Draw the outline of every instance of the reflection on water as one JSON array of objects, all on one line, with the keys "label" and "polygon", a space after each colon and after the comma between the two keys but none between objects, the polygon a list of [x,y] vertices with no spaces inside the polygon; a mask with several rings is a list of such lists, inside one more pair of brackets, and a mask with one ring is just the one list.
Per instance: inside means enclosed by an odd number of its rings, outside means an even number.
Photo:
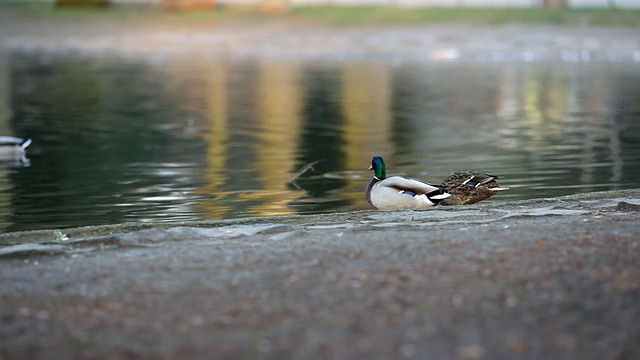
[{"label": "reflection on water", "polygon": [[[107,60],[29,55],[0,61],[0,133],[34,139],[28,151],[31,167],[18,168],[0,164],[0,226],[4,231],[106,224],[133,221],[174,221],[369,209],[362,192],[371,174],[365,171],[375,153],[386,157],[390,171],[438,182],[454,170],[474,169],[502,175],[510,190],[493,197],[493,202],[640,186],[640,68],[631,63],[493,63],[433,62],[425,63],[343,62],[327,63],[268,60],[235,61]],[[315,165],[291,183],[298,170],[319,159]]]}]

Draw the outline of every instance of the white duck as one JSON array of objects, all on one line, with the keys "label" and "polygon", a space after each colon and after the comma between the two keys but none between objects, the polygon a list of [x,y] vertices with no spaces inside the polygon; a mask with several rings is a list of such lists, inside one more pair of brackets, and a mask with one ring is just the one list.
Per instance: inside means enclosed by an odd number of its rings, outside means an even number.
[{"label": "white duck", "polygon": [[372,160],[372,165],[368,170],[374,170],[375,175],[367,186],[365,193],[367,201],[373,206],[380,210],[415,209],[427,209],[436,205],[441,201],[452,196],[441,187],[423,182],[415,179],[397,176],[386,177],[386,166],[382,157],[376,155]]}]

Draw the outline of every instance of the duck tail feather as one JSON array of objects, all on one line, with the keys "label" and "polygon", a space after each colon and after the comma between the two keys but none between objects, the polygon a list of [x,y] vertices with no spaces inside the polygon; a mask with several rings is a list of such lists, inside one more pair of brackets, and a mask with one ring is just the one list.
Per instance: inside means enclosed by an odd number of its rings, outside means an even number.
[{"label": "duck tail feather", "polygon": [[451,196],[450,194],[445,192],[445,193],[435,195],[431,196],[429,196],[429,199],[434,200],[441,200],[449,198]]},{"label": "duck tail feather", "polygon": [[20,146],[23,150],[27,148],[32,142],[32,141],[30,138],[28,139],[20,145]]}]

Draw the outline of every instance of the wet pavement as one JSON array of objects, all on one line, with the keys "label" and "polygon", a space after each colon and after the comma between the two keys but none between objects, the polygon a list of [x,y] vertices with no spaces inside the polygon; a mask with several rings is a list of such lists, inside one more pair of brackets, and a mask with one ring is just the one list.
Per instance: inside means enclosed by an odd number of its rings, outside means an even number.
[{"label": "wet pavement", "polygon": [[389,212],[367,211],[333,214],[186,223],[175,226],[128,225],[4,234],[0,237],[0,278],[4,279],[0,292],[0,355],[4,358],[208,358],[385,359],[408,358],[453,359],[635,359],[640,352],[640,190],[627,190],[512,203],[488,202],[462,207],[443,207],[428,211]]}]

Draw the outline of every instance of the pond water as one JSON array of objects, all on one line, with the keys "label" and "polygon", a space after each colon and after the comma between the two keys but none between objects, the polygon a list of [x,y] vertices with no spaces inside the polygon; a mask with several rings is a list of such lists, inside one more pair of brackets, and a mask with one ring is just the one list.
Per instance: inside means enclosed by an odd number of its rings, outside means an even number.
[{"label": "pond water", "polygon": [[[0,165],[0,228],[4,231],[60,228],[128,222],[167,222],[370,209],[362,193],[372,173],[366,171],[374,154],[386,157],[389,172],[421,178],[437,184],[453,170],[473,169],[504,176],[501,184],[510,188],[490,201],[508,201],[592,191],[640,187],[640,66],[634,63],[598,62],[594,63],[404,62],[366,61],[324,62],[285,60],[239,60],[103,59],[31,54],[13,56],[0,61],[0,133],[34,140],[27,152],[29,167],[6,161]],[[292,181],[298,171],[316,160],[316,164]]]}]

